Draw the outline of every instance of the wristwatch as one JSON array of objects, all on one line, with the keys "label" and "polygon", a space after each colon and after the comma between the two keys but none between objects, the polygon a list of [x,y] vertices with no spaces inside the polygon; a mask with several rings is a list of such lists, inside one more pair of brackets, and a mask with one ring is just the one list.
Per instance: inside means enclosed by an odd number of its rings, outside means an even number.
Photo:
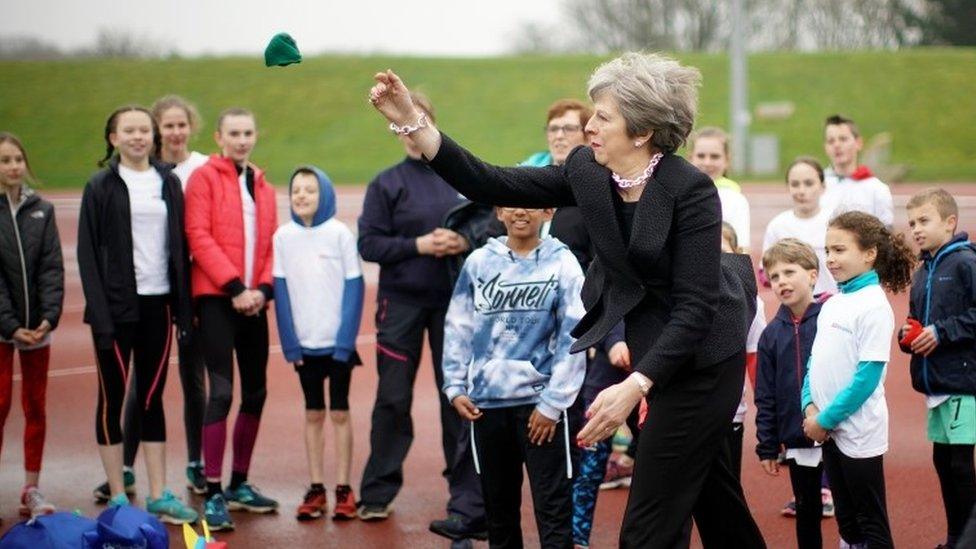
[{"label": "wristwatch", "polygon": [[651,388],[651,381],[647,377],[642,374],[638,372],[634,372],[627,378],[633,380],[638,386],[642,394],[646,396]]}]

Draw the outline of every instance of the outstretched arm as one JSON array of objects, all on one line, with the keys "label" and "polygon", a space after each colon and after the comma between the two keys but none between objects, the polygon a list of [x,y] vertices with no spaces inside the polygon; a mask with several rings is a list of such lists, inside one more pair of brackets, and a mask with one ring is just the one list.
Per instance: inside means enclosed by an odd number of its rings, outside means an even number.
[{"label": "outstretched arm", "polygon": [[410,126],[412,130],[407,137],[429,162],[432,168],[446,181],[469,199],[491,205],[535,207],[539,208],[569,206],[576,204],[562,167],[550,166],[542,168],[505,168],[487,164],[455,143],[448,137],[442,135],[411,101],[409,91],[401,79],[392,70],[375,74],[376,83],[370,91],[369,99],[373,106],[391,123],[402,128]]}]

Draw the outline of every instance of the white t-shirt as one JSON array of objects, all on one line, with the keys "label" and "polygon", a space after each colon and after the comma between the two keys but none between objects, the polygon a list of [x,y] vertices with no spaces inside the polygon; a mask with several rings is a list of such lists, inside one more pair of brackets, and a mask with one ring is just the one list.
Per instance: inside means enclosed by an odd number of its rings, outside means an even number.
[{"label": "white t-shirt", "polygon": [[832,217],[850,211],[862,211],[876,216],[887,226],[892,226],[894,218],[892,195],[888,186],[875,177],[859,180],[855,180],[848,177],[840,177],[829,167],[825,172],[826,191],[822,198],[822,206],[830,212]]},{"label": "white t-shirt", "polygon": [[351,231],[341,222],[333,218],[316,226],[306,227],[292,221],[278,228],[273,239],[274,260],[273,277],[286,279],[295,332],[303,349],[321,349],[335,346],[337,333],[342,319],[341,305],[345,281],[362,276],[356,241]]},{"label": "white t-shirt", "polygon": [[[758,348],[759,339],[767,324],[765,315],[764,302],[757,296],[757,307],[755,315],[747,335],[746,352],[748,354],[757,352]],[[746,389],[748,385],[748,377],[744,383],[742,397],[733,420],[734,423],[743,423],[747,412]]]},{"label": "white t-shirt", "polygon": [[717,188],[722,208],[722,217],[723,221],[728,222],[735,230],[738,241],[740,247],[746,249],[750,248],[751,240],[750,217],[750,206],[745,196],[741,193],[732,189],[722,188]]},{"label": "white t-shirt", "polygon": [[179,177],[183,190],[186,191],[186,186],[190,177],[195,170],[205,164],[208,160],[207,156],[193,150],[186,159],[175,166],[172,171]]},{"label": "white t-shirt", "polygon": [[763,242],[763,253],[783,238],[796,238],[810,245],[814,250],[818,258],[819,268],[814,294],[818,294],[827,291],[836,293],[837,285],[826,266],[825,237],[830,218],[830,211],[826,208],[822,208],[818,214],[809,218],[798,218],[792,209],[783,212],[774,217],[767,226]]},{"label": "white t-shirt", "polygon": [[[853,292],[838,294],[825,302],[819,314],[816,337],[812,348],[809,372],[811,394],[814,404],[823,411],[853,379],[858,363],[864,361],[888,362],[894,325],[893,311],[880,285],[874,284]],[[840,451],[852,458],[867,458],[884,454],[888,448],[888,411],[885,397],[884,382],[887,366],[878,385],[865,403],[832,431],[831,436]]]},{"label": "white t-shirt", "polygon": [[133,248],[133,257],[138,295],[163,295],[170,293],[169,273],[168,226],[168,209],[162,197],[163,181],[161,175],[153,168],[143,171],[132,170],[120,164],[117,169],[128,190],[130,207]]},{"label": "white t-shirt", "polygon": [[243,212],[244,238],[244,250],[245,254],[244,275],[243,283],[247,288],[251,288],[253,276],[256,239],[256,205],[254,200],[247,188],[246,177],[246,169],[241,172],[239,179],[239,183]]}]

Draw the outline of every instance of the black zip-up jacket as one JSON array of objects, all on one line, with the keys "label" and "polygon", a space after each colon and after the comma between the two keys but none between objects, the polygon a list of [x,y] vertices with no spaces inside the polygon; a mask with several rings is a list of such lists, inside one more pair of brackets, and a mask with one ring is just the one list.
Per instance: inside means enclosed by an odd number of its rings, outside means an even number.
[{"label": "black zip-up jacket", "polygon": [[363,260],[380,264],[378,295],[426,307],[447,307],[453,291],[450,269],[451,259],[418,254],[415,238],[426,234],[441,226],[448,212],[466,200],[421,160],[406,159],[382,172],[368,185],[361,215],[358,221],[358,247]]},{"label": "black zip-up jacket", "polygon": [[15,214],[6,194],[0,194],[0,337],[9,340],[18,328],[35,329],[46,319],[52,329],[56,328],[62,312],[64,289],[64,270],[60,242],[53,205],[36,194],[26,186],[22,186],[21,202]]},{"label": "black zip-up jacket", "polygon": [[[976,249],[966,233],[962,231],[933,255],[925,253],[921,256],[922,264],[915,274],[910,294],[910,316],[921,322],[923,326],[934,325],[939,343],[928,357],[912,354],[910,369],[913,387],[919,392],[930,395],[976,395]],[[911,353],[911,349],[902,347],[903,351]]]},{"label": "black zip-up jacket", "polygon": [[774,459],[778,456],[781,445],[787,448],[810,448],[814,443],[804,435],[802,427],[801,392],[813,343],[817,332],[817,323],[822,304],[814,302],[807,309],[801,319],[795,320],[786,305],[781,305],[776,315],[764,330],[758,343],[755,397],[757,434],[758,441],[756,452],[761,460]]},{"label": "black zip-up jacket", "polygon": [[[86,301],[84,321],[90,325],[99,349],[112,348],[116,323],[138,322],[138,300],[134,262],[130,204],[128,190],[118,171],[118,157],[112,159],[109,165],[92,176],[83,192],[79,222],[77,253],[81,279]],[[183,194],[179,178],[171,172],[172,165],[154,161],[150,164],[163,178],[162,198],[168,209],[168,224],[170,300],[172,314],[181,343],[191,335],[192,319],[188,250],[185,238]]]}]

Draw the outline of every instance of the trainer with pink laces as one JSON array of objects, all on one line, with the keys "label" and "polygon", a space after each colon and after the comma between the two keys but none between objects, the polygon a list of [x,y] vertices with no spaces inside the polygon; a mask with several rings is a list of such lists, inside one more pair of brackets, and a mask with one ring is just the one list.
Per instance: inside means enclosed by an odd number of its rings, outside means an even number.
[{"label": "trainer with pink laces", "polygon": [[20,511],[25,517],[53,513],[56,509],[38,490],[46,426],[45,402],[51,340],[50,332],[56,327],[62,311],[64,284],[63,262],[53,205],[36,194],[27,184],[33,177],[24,147],[15,136],[4,132],[0,134],[0,262],[0,445],[2,445],[2,431],[12,403],[14,351],[19,353],[22,379],[21,398],[25,416],[24,449],[25,485],[21,493]]},{"label": "trainer with pink laces", "polygon": [[336,218],[336,195],[329,177],[317,167],[305,166],[294,171],[289,186],[292,220],[278,228],[273,237],[273,272],[276,319],[283,354],[298,374],[305,400],[304,434],[311,484],[295,516],[299,521],[321,518],[327,512],[327,497],[324,482],[323,450],[326,409],[324,385],[327,378],[329,383],[330,418],[334,428],[337,462],[334,519],[352,519],[356,517],[355,497],[349,484],[352,449],[352,432],[348,398],[352,368],[362,363],[355,348],[363,308],[364,284],[355,238],[349,228]]}]

